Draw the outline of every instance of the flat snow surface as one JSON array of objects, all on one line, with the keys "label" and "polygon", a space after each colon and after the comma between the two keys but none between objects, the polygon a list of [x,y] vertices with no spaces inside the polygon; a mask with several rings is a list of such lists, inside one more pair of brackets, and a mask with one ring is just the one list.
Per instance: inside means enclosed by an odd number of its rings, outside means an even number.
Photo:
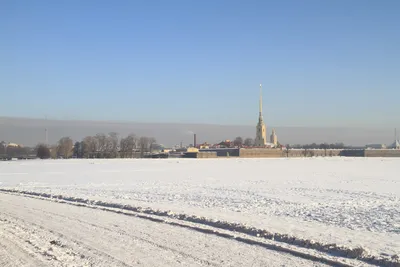
[{"label": "flat snow surface", "polygon": [[212,235],[196,232],[184,228],[138,218],[96,210],[10,195],[1,195],[0,217],[0,266],[127,266],[326,266],[320,263],[292,256],[286,253],[282,253]]},{"label": "flat snow surface", "polygon": [[[400,159],[384,158],[310,158],[288,159],[232,159],[188,159],[138,160],[72,160],[0,162],[0,188],[38,192],[143,207],[206,217],[212,219],[245,224],[266,230],[273,233],[288,234],[296,237],[351,247],[361,246],[373,255],[393,256],[400,253]],[[3,215],[4,203],[15,203],[7,199],[12,197],[25,198],[24,196],[12,196],[0,192],[0,215]],[[51,203],[48,209],[58,213],[58,207],[66,204]],[[238,266],[238,259],[226,255],[226,260],[230,259],[234,266]],[[105,216],[107,222],[113,220],[118,221],[114,214]],[[256,251],[255,253],[266,253],[266,260],[275,257],[267,252]],[[294,266],[302,263],[290,263],[291,257],[287,262],[287,266]],[[220,247],[234,246],[232,241]],[[212,256],[205,253],[203,259],[207,259]],[[273,266],[272,262],[267,262],[267,266]],[[46,200],[34,200],[42,203]],[[92,238],[98,233],[92,232]],[[106,223],[98,221],[102,226]]]}]

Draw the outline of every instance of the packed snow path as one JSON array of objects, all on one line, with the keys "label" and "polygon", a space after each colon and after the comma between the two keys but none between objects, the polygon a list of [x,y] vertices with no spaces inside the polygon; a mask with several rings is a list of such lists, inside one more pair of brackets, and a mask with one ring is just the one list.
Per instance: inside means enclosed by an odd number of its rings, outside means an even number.
[{"label": "packed snow path", "polygon": [[[156,221],[80,206],[71,205],[10,194],[0,193],[0,266],[324,266],[335,265],[334,261],[328,260],[324,264],[318,261],[318,256],[309,255],[312,260],[305,259],[304,253],[300,253],[298,258],[290,253],[280,252],[257,245],[250,245],[237,240],[216,235],[211,232],[205,233]],[[338,262],[339,266],[347,265]]]}]

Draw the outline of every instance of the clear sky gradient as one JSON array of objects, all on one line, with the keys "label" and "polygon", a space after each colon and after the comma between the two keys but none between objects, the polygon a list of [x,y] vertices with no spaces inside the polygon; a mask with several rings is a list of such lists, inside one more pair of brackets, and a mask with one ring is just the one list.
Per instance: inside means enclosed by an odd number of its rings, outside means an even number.
[{"label": "clear sky gradient", "polygon": [[66,0],[58,1],[2,0],[0,4],[0,115],[7,116],[65,119],[110,120],[145,122],[183,122],[245,125],[256,125],[258,113],[258,85],[262,82],[264,90],[264,111],[266,124],[280,126],[380,126],[391,127],[400,121],[400,1],[345,0],[325,1],[316,0],[292,1],[185,1],[139,1]]}]

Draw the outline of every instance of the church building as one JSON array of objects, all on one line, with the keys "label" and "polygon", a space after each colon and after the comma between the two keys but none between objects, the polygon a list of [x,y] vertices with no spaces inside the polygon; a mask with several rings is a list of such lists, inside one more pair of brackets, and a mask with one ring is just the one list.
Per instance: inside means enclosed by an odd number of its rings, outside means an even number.
[{"label": "church building", "polygon": [[263,120],[262,109],[262,86],[260,83],[260,87],[259,112],[259,116],[258,123],[256,127],[256,131],[255,146],[258,147],[262,147],[267,145],[266,128],[265,124]]},{"label": "church building", "polygon": [[256,136],[254,144],[257,147],[276,147],[278,143],[277,135],[276,134],[275,130],[274,128],[270,137],[270,143],[267,142],[267,131],[266,126],[264,122],[262,112],[263,112],[262,107],[263,102],[262,101],[262,86],[260,83],[259,109],[259,116],[258,123],[256,127]]}]

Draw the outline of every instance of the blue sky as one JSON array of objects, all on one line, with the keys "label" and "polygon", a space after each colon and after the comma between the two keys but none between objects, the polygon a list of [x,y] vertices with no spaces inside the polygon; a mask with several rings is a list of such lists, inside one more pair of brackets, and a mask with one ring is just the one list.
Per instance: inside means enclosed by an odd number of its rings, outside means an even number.
[{"label": "blue sky", "polygon": [[0,116],[9,116],[66,119],[111,120],[147,122],[184,122],[247,125],[256,125],[258,113],[258,85],[262,82],[264,91],[264,113],[267,124],[279,126],[391,126],[400,121],[400,1],[344,0],[328,1],[312,0],[296,1],[150,1],[106,1],[100,0],[38,1],[2,0],[0,4]]}]

